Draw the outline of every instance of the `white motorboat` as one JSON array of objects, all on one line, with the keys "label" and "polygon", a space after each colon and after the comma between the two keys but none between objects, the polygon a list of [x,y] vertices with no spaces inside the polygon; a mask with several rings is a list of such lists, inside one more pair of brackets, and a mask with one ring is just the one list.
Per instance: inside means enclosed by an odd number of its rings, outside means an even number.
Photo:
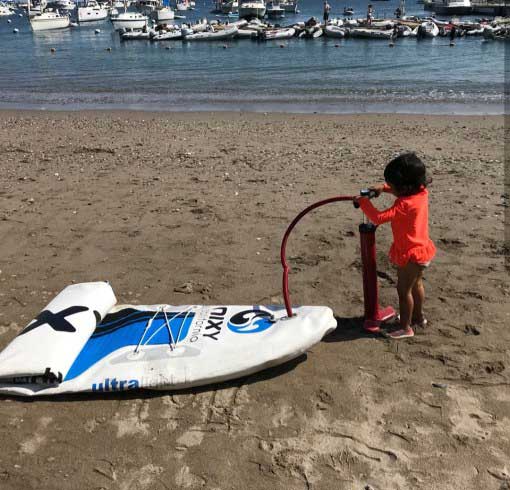
[{"label": "white motorboat", "polygon": [[439,28],[438,27],[434,22],[430,21],[426,21],[421,24],[420,25],[418,29],[418,36],[432,38],[438,36],[439,32]]},{"label": "white motorboat", "polygon": [[220,8],[221,13],[225,14],[225,15],[238,13],[238,6],[239,8],[238,0],[229,0],[222,2]]},{"label": "white motorboat", "polygon": [[124,11],[115,16],[110,17],[114,30],[131,29],[142,29],[147,26],[148,17],[138,12],[128,12],[126,6]]},{"label": "white motorboat", "polygon": [[157,24],[165,24],[169,23],[175,19],[175,15],[173,10],[169,7],[163,6],[158,6],[152,15],[155,20]]},{"label": "white motorboat", "polygon": [[239,5],[239,17],[248,19],[253,18],[263,18],[266,12],[266,6],[263,0],[241,0],[241,2]]},{"label": "white motorboat", "polygon": [[359,38],[381,39],[385,39],[387,40],[391,39],[393,32],[392,30],[366,29],[368,28],[351,28],[349,32],[350,37]]},{"label": "white motorboat", "polygon": [[183,33],[183,41],[216,41],[225,40],[233,38],[237,34],[238,30],[238,26],[232,26],[222,30],[216,31],[210,31],[195,33],[191,34]]},{"label": "white motorboat", "polygon": [[69,12],[73,11],[76,7],[76,4],[71,0],[54,0],[49,2],[48,3],[48,7],[50,7],[56,10],[60,11]]},{"label": "white motorboat", "polygon": [[292,38],[295,35],[296,31],[294,28],[283,28],[279,29],[268,29],[261,32],[260,38],[263,40],[279,40]]},{"label": "white motorboat", "polygon": [[326,37],[339,38],[344,38],[346,34],[346,29],[338,26],[336,25],[326,25],[324,29],[324,33]]},{"label": "white motorboat", "polygon": [[285,15],[285,11],[280,5],[278,1],[279,0],[270,0],[266,5],[266,14],[268,18],[274,19],[283,18]]},{"label": "white motorboat", "polygon": [[473,13],[473,8],[471,0],[432,0],[426,3],[427,10],[433,10],[436,14],[445,15],[468,15]]},{"label": "white motorboat", "polygon": [[160,5],[160,1],[158,0],[137,0],[135,4],[136,7],[142,14],[150,16]]},{"label": "white motorboat", "polygon": [[0,16],[9,16],[14,14],[15,12],[15,11],[5,4],[0,2]]},{"label": "white motorboat", "polygon": [[98,4],[96,0],[88,0],[86,7],[79,7],[77,17],[79,23],[94,21],[98,21],[103,20],[108,18],[109,12],[108,8]]},{"label": "white motorboat", "polygon": [[281,2],[280,3],[280,7],[282,7],[285,12],[290,13],[294,13],[294,14],[298,13],[298,0],[285,0]]},{"label": "white motorboat", "polygon": [[30,18],[30,23],[33,31],[51,30],[68,28],[70,25],[70,19],[68,15],[63,15],[58,12],[49,11],[45,12],[43,12],[34,16]]}]

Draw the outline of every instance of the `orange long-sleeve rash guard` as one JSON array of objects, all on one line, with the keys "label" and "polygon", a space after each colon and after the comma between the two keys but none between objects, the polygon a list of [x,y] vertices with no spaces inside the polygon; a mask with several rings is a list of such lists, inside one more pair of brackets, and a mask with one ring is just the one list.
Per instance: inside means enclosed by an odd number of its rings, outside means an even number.
[{"label": "orange long-sleeve rash guard", "polygon": [[359,201],[361,209],[376,226],[390,221],[394,240],[389,253],[390,260],[399,267],[403,267],[410,261],[418,263],[427,263],[434,257],[436,249],[429,237],[428,226],[428,192],[425,188],[416,194],[410,196],[398,197],[392,207],[381,212],[373,206],[369,199],[364,198]]}]

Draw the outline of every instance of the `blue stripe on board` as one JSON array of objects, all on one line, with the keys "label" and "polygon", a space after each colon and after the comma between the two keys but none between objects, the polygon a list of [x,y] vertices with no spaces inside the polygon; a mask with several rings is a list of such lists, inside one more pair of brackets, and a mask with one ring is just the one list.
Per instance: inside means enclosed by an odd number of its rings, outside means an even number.
[{"label": "blue stripe on board", "polygon": [[[142,318],[137,321],[132,321],[133,309],[128,309],[125,317],[119,319],[119,312],[116,313],[116,322],[118,326],[108,332],[96,335],[97,331],[104,327],[102,322],[80,352],[63,381],[69,381],[79,376],[95,364],[115,351],[128,346],[137,346],[148,322],[155,312],[148,318]],[[173,340],[182,342],[187,336],[195,314],[191,312],[187,315],[180,312],[166,312],[170,324]],[[158,316],[144,335],[143,345],[168,345],[171,341],[164,317]],[[111,324],[111,318],[108,314],[104,320],[105,324]],[[147,343],[151,337],[153,338]]]}]

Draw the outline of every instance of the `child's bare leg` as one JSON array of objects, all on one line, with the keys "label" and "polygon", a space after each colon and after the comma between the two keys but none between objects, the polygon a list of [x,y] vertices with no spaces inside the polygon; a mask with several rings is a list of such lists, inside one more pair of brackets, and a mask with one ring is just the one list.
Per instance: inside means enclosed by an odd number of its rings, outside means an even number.
[{"label": "child's bare leg", "polygon": [[400,324],[403,329],[410,329],[415,303],[413,292],[416,282],[422,274],[422,267],[415,263],[409,262],[406,266],[398,268],[397,277],[398,277],[397,286],[397,290],[399,298],[400,316]]},{"label": "child's bare leg", "polygon": [[412,316],[412,324],[416,323],[421,324],[424,319],[423,310],[423,306],[425,298],[425,292],[423,282],[423,270],[422,270],[414,285],[412,289],[412,293],[414,305]]}]

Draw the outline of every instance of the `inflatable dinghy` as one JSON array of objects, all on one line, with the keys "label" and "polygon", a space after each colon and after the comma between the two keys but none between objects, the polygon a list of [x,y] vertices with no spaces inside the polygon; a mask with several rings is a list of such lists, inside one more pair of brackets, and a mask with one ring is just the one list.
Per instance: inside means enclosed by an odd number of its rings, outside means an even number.
[{"label": "inflatable dinghy", "polygon": [[116,305],[116,298],[110,285],[104,282],[69,285],[50,302],[47,306],[0,354],[0,393],[12,395],[35,396],[77,392],[118,392],[142,388],[159,389],[178,389],[218,382],[244,376],[298,357],[337,326],[332,311],[329,307],[307,306],[295,307],[290,319],[284,306],[262,306],[192,305],[184,306],[156,305]]}]

